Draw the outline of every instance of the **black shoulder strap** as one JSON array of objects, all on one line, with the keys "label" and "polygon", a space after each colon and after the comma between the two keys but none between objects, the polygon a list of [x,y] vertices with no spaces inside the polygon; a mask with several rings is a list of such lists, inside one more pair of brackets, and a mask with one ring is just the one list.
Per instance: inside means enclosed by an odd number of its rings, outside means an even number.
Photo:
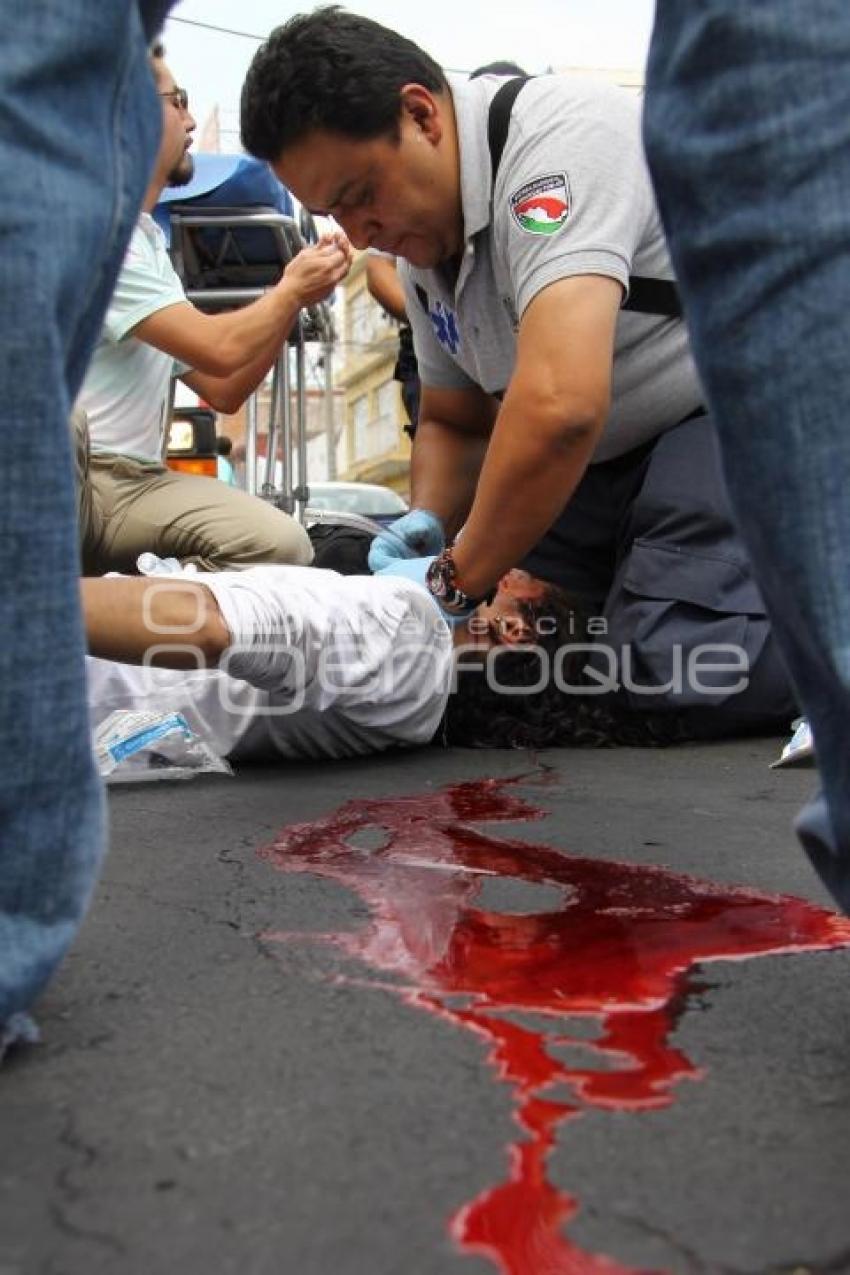
[{"label": "black shoulder strap", "polygon": [[659,315],[674,318],[682,318],[683,314],[679,291],[674,281],[666,279],[650,278],[632,275],[629,280],[629,295],[621,309],[644,314]]},{"label": "black shoulder strap", "polygon": [[[671,280],[631,276],[629,282],[629,296],[622,309],[634,312],[682,318],[681,300],[675,283]],[[491,159],[493,190],[507,139],[513,105],[519,93],[531,77],[516,77],[506,81],[498,90],[491,101],[488,119],[488,142]]]},{"label": "black shoulder strap", "polygon": [[491,101],[488,118],[488,143],[491,159],[492,178],[494,186],[507,138],[513,106],[518,95],[530,77],[525,76],[508,79],[499,88]]}]

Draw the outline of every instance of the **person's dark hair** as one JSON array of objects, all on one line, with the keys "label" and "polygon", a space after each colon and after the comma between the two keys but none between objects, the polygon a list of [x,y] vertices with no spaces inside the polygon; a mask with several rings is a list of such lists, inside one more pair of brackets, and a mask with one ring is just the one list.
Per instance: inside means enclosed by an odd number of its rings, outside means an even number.
[{"label": "person's dark hair", "polygon": [[232,440],[226,435],[218,435],[216,439],[216,450],[218,455],[224,457],[229,457],[233,448]]},{"label": "person's dark hair", "polygon": [[160,83],[160,77],[164,66],[165,54],[165,49],[163,43],[159,40],[155,40],[148,48],[148,59],[150,68],[156,85]]},{"label": "person's dark hair", "polygon": [[387,27],[333,5],[295,16],[274,30],[256,54],[249,69],[241,95],[241,140],[246,151],[259,158],[270,160],[317,128],[363,141],[388,134],[398,137],[401,87],[415,82],[435,93],[448,88],[440,66],[416,44]]},{"label": "person's dark hair", "polygon": [[306,528],[314,550],[313,567],[336,571],[342,575],[370,575],[368,556],[373,538],[373,534],[342,524],[331,522],[327,523],[314,523]]},{"label": "person's dark hair", "polygon": [[515,62],[498,60],[478,67],[469,74],[469,80],[473,80],[486,75],[511,76],[527,76],[527,72]]},{"label": "person's dark hair", "polygon": [[[684,716],[674,711],[635,711],[611,695],[569,693],[556,683],[552,669],[555,653],[568,647],[579,648],[567,656],[561,668],[561,681],[573,688],[595,685],[582,672],[587,662],[587,621],[598,609],[585,606],[552,584],[542,601],[519,606],[525,620],[534,634],[533,647],[500,646],[494,663],[499,686],[491,685],[482,659],[461,664],[457,673],[457,688],[450,696],[435,742],[444,746],[504,748],[607,747],[622,745],[659,747],[693,738]],[[537,690],[541,672],[541,651],[550,675],[544,686]]]}]

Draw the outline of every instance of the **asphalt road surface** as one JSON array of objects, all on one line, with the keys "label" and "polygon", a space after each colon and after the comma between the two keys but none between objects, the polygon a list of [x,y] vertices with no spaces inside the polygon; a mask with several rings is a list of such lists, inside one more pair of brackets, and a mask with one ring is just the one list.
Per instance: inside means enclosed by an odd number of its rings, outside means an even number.
[{"label": "asphalt road surface", "polygon": [[778,740],[655,751],[428,752],[349,763],[250,769],[231,777],[112,791],[112,851],[83,935],[39,1008],[44,1044],[17,1053],[0,1074],[0,1275],[485,1275],[577,1275],[850,1272],[850,926],[829,917],[830,904],[793,837],[790,818],[815,781],[812,772],[768,770]]}]

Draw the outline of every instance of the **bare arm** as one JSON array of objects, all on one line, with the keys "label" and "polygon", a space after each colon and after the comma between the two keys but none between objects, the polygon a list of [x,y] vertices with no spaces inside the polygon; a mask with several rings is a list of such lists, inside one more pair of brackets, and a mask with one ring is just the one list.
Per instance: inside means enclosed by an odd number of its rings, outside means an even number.
[{"label": "bare arm", "polygon": [[423,387],[417,432],[413,452],[411,475],[412,504],[430,510],[440,517],[448,536],[454,536],[463,524],[472,505],[490,434],[498,407],[497,401],[479,389],[448,390]]},{"label": "bare arm", "polygon": [[398,276],[395,262],[388,258],[369,254],[366,266],[367,287],[371,295],[385,311],[401,323],[407,320],[406,306],[404,290]]},{"label": "bare arm", "polygon": [[258,356],[228,376],[215,376],[195,370],[181,375],[179,379],[197,394],[202,401],[218,412],[228,415],[236,413],[248,397],[263,381],[276,360],[294,322],[294,315],[286,331],[273,337]]},{"label": "bare arm", "polygon": [[[203,585],[181,579],[132,577],[83,579],[80,585],[88,648],[93,655],[126,663],[178,668],[215,667],[229,644],[230,636],[212,592]],[[148,652],[155,647],[172,648],[159,652],[148,659]]]},{"label": "bare arm", "polygon": [[617,282],[604,276],[583,276],[558,281],[542,291],[530,304],[520,326],[515,370],[496,422],[465,529],[454,554],[460,585],[472,596],[484,595],[505,571],[516,565],[553,523],[579,483],[604,428],[610,406],[615,328],[623,291]]},{"label": "bare arm", "polygon": [[340,233],[324,237],[317,245],[301,250],[288,265],[280,281],[259,300],[237,311],[208,316],[187,302],[169,306],[153,314],[136,326],[131,335],[193,367],[183,380],[213,407],[225,413],[235,411],[264,378],[290,331],[300,309],[324,299],[348,272],[351,258],[350,244]]}]

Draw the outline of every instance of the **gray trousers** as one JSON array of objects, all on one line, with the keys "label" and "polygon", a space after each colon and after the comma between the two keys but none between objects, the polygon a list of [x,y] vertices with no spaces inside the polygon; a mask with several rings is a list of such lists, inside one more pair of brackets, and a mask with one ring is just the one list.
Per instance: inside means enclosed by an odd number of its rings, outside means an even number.
[{"label": "gray trousers", "polygon": [[[605,633],[596,639],[600,648],[590,665],[609,682],[614,671],[621,679],[616,699],[635,710],[683,711],[692,734],[709,737],[788,725],[797,708],[791,685],[772,634],[765,607],[731,511],[714,427],[704,413],[673,428],[650,443],[612,461],[590,467],[562,515],[522,564],[526,569],[567,589],[604,622]],[[747,686],[740,686],[743,666]]]},{"label": "gray trousers", "polygon": [[202,570],[236,569],[262,563],[309,565],[314,557],[311,543],[300,523],[266,502],[212,478],[175,472],[160,464],[137,461],[121,455],[90,453],[85,413],[75,409],[73,420],[83,573],[97,575],[108,571],[135,572],[137,556],[145,551],[195,564]]}]

